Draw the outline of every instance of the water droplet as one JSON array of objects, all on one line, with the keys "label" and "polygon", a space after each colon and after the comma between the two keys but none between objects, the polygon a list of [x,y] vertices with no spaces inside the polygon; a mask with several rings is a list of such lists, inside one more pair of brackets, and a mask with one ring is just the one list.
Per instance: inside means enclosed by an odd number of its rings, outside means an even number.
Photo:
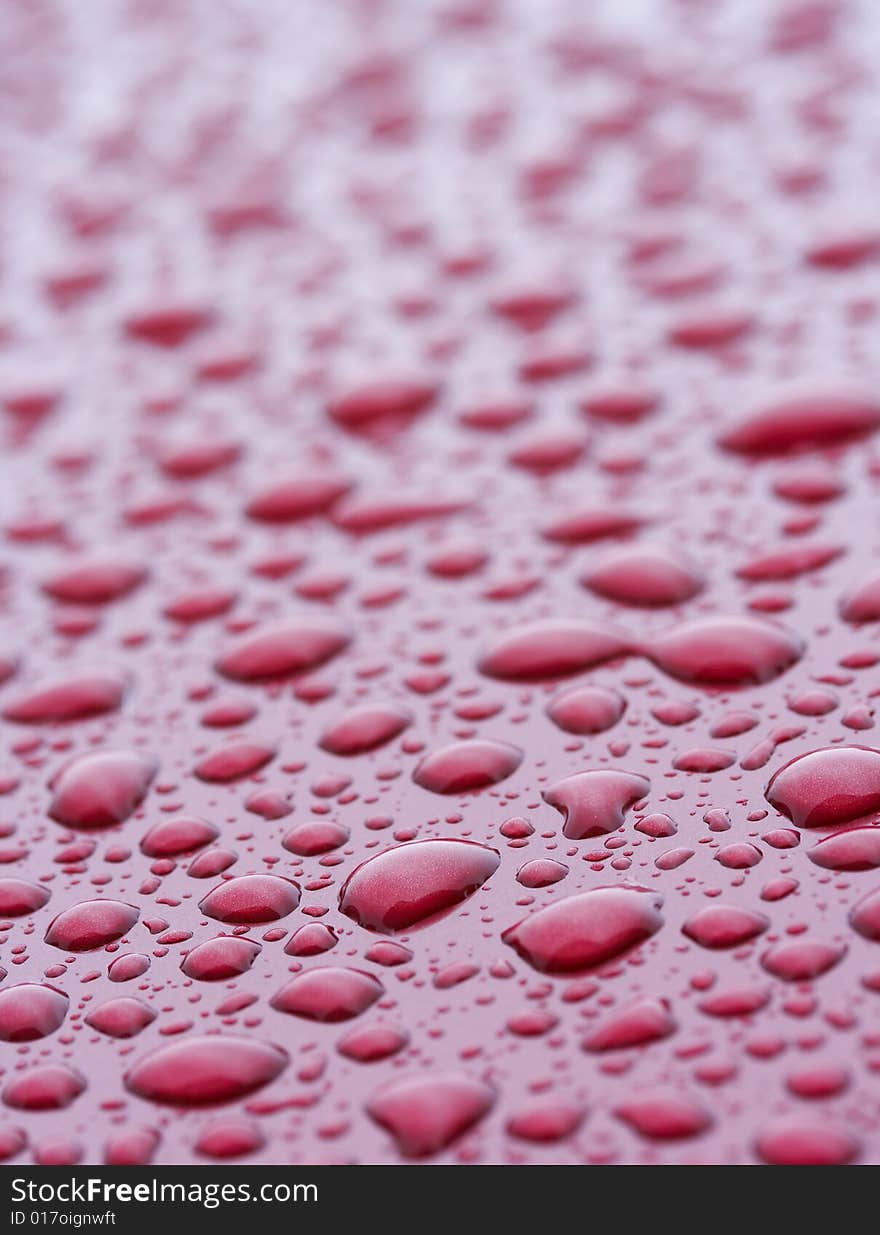
[{"label": "water droplet", "polygon": [[234,936],[221,936],[199,944],[186,954],[181,964],[181,970],[186,976],[199,981],[220,981],[239,976],[249,970],[260,953],[260,945],[250,940]]},{"label": "water droplet", "polygon": [[199,817],[182,815],[161,821],[150,828],[141,840],[140,848],[143,853],[154,858],[172,858],[192,852],[217,838],[219,831],[216,826]]},{"label": "water droplet", "polygon": [[631,648],[627,637],[610,629],[586,622],[570,621],[548,621],[521,626],[501,636],[482,657],[479,663],[480,671],[490,676],[515,681],[549,679],[565,676],[626,654]]},{"label": "water droplet", "polygon": [[338,756],[355,756],[381,747],[398,735],[412,722],[412,713],[405,707],[389,705],[365,705],[351,710],[326,730],[320,740],[320,747]]},{"label": "water droplet", "polygon": [[50,900],[50,893],[48,889],[14,877],[0,878],[0,919],[25,916],[43,907]]},{"label": "water droplet", "polygon": [[76,757],[64,766],[51,780],[52,799],[49,809],[50,817],[71,828],[103,828],[125,821],[141,804],[158,769],[157,761],[128,750],[106,750]]},{"label": "water droplet", "polygon": [[195,773],[201,780],[211,783],[229,783],[254,774],[262,768],[274,758],[276,753],[273,747],[254,742],[234,742],[208,755],[196,765]]},{"label": "water droplet", "polygon": [[450,1145],[488,1113],[495,1101],[495,1092],[488,1084],[459,1073],[427,1073],[396,1078],[377,1091],[366,1104],[370,1116],[393,1136],[400,1152],[406,1157],[419,1158],[435,1154]]},{"label": "water droplet", "polygon": [[276,483],[261,491],[250,500],[246,507],[246,514],[255,521],[273,524],[287,524],[325,513],[351,488],[351,482],[343,476],[311,474],[293,477]]},{"label": "water droplet", "polygon": [[424,923],[465,900],[488,880],[500,862],[496,850],[468,841],[437,839],[408,843],[376,855],[357,867],[345,882],[340,893],[340,907],[343,913],[368,929],[384,933],[405,930]]},{"label": "water droplet", "polygon": [[765,953],[761,960],[763,968],[776,977],[788,982],[805,982],[820,976],[835,966],[842,959],[846,952],[846,948],[808,939],[798,939],[776,945]]},{"label": "water droplet", "polygon": [[794,664],[803,655],[804,645],[796,635],[780,626],[749,617],[715,617],[702,619],[677,627],[651,641],[645,651],[659,668],[679,680],[703,686],[757,685],[772,680]]},{"label": "water droplet", "polygon": [[264,1140],[262,1133],[254,1123],[245,1119],[232,1117],[211,1122],[200,1134],[196,1144],[196,1151],[208,1157],[224,1160],[239,1157],[255,1152],[263,1146]]},{"label": "water droplet", "polygon": [[638,549],[632,549],[614,554],[583,576],[581,582],[592,591],[608,599],[624,605],[647,607],[659,607],[681,604],[698,594],[704,586],[703,578],[685,561],[668,553]]},{"label": "water droplet", "polygon": [[507,1130],[509,1134],[522,1140],[540,1144],[556,1143],[574,1134],[580,1127],[585,1119],[586,1111],[582,1104],[563,1098],[532,1098],[508,1119]]},{"label": "water droplet", "polygon": [[663,899],[652,893],[623,887],[594,889],[550,904],[504,931],[502,939],[516,950],[521,957],[539,971],[553,974],[578,972],[594,968],[629,951],[655,934],[664,923],[659,909]]},{"label": "water droplet", "polygon": [[478,790],[506,779],[517,769],[523,758],[523,752],[510,744],[484,739],[475,739],[452,744],[428,755],[418,765],[413,774],[413,780],[424,789],[440,794],[457,794]]},{"label": "water droplet", "polygon": [[839,611],[844,620],[854,624],[877,621],[880,617],[880,576],[872,576],[846,595],[840,602]]},{"label": "water droplet", "polygon": [[70,722],[100,715],[117,710],[121,705],[126,689],[126,679],[108,672],[98,672],[86,675],[79,675],[45,683],[14,698],[3,707],[4,719],[24,724],[40,724]]},{"label": "water droplet", "polygon": [[277,1010],[310,1020],[333,1023],[352,1019],[367,1010],[385,992],[382,983],[374,976],[362,971],[345,967],[329,966],[314,969],[298,974],[286,984],[272,997],[271,1006]]},{"label": "water droplet", "polygon": [[597,734],[606,731],[619,721],[626,709],[626,701],[620,693],[612,689],[592,686],[581,686],[570,689],[555,697],[548,706],[547,713],[551,720],[564,731],[579,735]]},{"label": "water droplet", "polygon": [[826,393],[814,392],[786,395],[761,407],[724,434],[719,440],[727,450],[749,455],[778,455],[804,449],[834,447],[862,438],[880,426],[880,403],[868,392],[846,392],[842,390],[830,390]]},{"label": "water droplet", "polygon": [[352,1029],[340,1040],[337,1046],[338,1051],[346,1057],[360,1063],[370,1063],[382,1061],[396,1054],[407,1045],[410,1037],[407,1033],[394,1027],[381,1025],[359,1026]]},{"label": "water droplet", "polygon": [[3,1091],[3,1100],[9,1107],[29,1111],[63,1110],[86,1090],[86,1081],[80,1073],[63,1065],[48,1064],[35,1067],[9,1081]]},{"label": "water droplet", "polygon": [[434,384],[416,380],[388,379],[358,386],[341,394],[329,403],[327,410],[330,417],[339,425],[350,432],[381,441],[408,428],[412,421],[430,409],[439,394],[439,388]]},{"label": "water droplet", "polygon": [[76,953],[96,950],[123,937],[136,923],[140,915],[135,907],[112,900],[91,900],[78,903],[59,914],[49,925],[45,938],[47,943],[64,951]]},{"label": "water droplet", "polygon": [[664,1039],[675,1032],[677,1024],[671,1013],[669,1003],[664,999],[645,996],[613,1012],[581,1042],[583,1049],[592,1053],[596,1053],[633,1048]]},{"label": "water droplet", "polygon": [[623,823],[626,812],[650,792],[650,781],[644,776],[614,769],[593,769],[567,777],[548,788],[543,795],[546,802],[561,812],[565,820],[563,830],[565,836],[571,839],[579,840],[616,831]]},{"label": "water droplet", "polygon": [[568,874],[569,868],[564,864],[548,859],[536,859],[521,866],[517,872],[516,878],[521,885],[528,888],[539,888],[551,886],[564,878]]},{"label": "water droplet", "polygon": [[141,1059],[124,1078],[127,1086],[135,1095],[150,1101],[176,1106],[202,1106],[237,1100],[246,1096],[275,1079],[288,1064],[287,1054],[276,1046],[257,1040],[224,1035],[187,1037],[160,1047]]},{"label": "water droplet", "polygon": [[329,820],[313,820],[296,826],[287,833],[282,842],[285,849],[300,856],[307,857],[318,856],[329,852],[345,844],[350,835],[349,829],[342,825]]},{"label": "water droplet", "polygon": [[296,909],[300,901],[300,889],[296,883],[280,876],[251,874],[232,878],[218,885],[199,902],[199,908],[206,916],[227,924],[239,924],[250,925],[274,921],[285,917]]},{"label": "water droplet", "polygon": [[63,1023],[68,1011],[68,996],[53,987],[29,983],[24,983],[0,991],[0,1039],[6,1042],[28,1042],[45,1037],[55,1032]]},{"label": "water droplet", "polygon": [[674,1089],[660,1087],[634,1095],[615,1109],[615,1114],[643,1137],[661,1140],[683,1139],[695,1136],[709,1128],[713,1121],[709,1112],[689,1096]]},{"label": "water droplet", "polygon": [[134,591],[147,578],[147,570],[139,564],[120,558],[107,556],[86,559],[51,576],[43,584],[44,591],[54,599],[71,605],[100,605],[122,598]]},{"label": "water droplet", "polygon": [[866,747],[850,746],[816,750],[797,757],[778,770],[770,780],[765,795],[769,803],[799,827],[807,828],[836,826],[860,819],[880,809],[880,752]]},{"label": "water droplet", "polygon": [[759,1156],[766,1162],[772,1165],[841,1166],[850,1163],[859,1153],[859,1143],[850,1133],[831,1124],[827,1120],[800,1116],[785,1116],[772,1121],[758,1136],[756,1146]]},{"label": "water droplet", "polygon": [[727,949],[743,945],[764,932],[770,926],[770,921],[764,914],[736,906],[720,904],[713,904],[698,911],[688,919],[682,928],[684,934],[703,947],[711,949]]},{"label": "water droplet", "polygon": [[311,620],[266,629],[245,636],[220,656],[216,664],[218,671],[228,678],[245,682],[256,682],[269,679],[288,677],[320,666],[343,650],[350,643],[350,636],[346,630],[334,624]]},{"label": "water droplet", "polygon": [[140,999],[124,996],[106,1002],[87,1015],[85,1021],[90,1027],[107,1036],[118,1039],[126,1039],[134,1037],[155,1020],[157,1013]]},{"label": "water droplet", "polygon": [[595,543],[602,540],[629,535],[639,529],[645,520],[639,515],[609,508],[586,507],[577,509],[548,525],[543,532],[545,538],[554,542],[567,545],[581,545]]}]

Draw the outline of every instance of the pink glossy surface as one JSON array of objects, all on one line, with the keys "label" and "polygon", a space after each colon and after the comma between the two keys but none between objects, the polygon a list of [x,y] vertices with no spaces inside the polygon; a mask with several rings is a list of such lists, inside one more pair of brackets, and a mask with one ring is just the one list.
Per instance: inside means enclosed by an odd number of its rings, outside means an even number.
[{"label": "pink glossy surface", "polygon": [[878,680],[878,249],[873,219],[880,10],[862,2],[459,0],[199,4],[183,0],[7,1],[1,25],[0,430],[3,434],[0,836],[0,1151],[25,1161],[633,1163],[880,1162],[880,859],[874,702]]}]

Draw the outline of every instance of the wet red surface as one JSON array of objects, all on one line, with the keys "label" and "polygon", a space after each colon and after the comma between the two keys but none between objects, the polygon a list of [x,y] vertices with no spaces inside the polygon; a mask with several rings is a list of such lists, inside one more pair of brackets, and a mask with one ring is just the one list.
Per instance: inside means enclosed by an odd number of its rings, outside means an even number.
[{"label": "wet red surface", "polygon": [[877,7],[868,3],[653,0],[588,5],[512,0],[70,4],[9,0],[0,19],[2,566],[0,837],[0,1153],[25,1162],[876,1163],[880,1160],[880,743],[874,736],[878,673],[878,228],[867,212],[876,182]]}]

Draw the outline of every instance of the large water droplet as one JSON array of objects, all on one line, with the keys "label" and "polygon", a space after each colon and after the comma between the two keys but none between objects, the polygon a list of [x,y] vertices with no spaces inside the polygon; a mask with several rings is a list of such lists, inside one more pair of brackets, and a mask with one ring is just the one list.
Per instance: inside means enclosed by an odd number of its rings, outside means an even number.
[{"label": "large water droplet", "polygon": [[869,392],[831,390],[826,393],[814,392],[787,395],[760,408],[720,437],[720,444],[730,451],[751,455],[778,455],[801,449],[833,447],[862,438],[880,426],[880,402]]},{"label": "large water droplet", "polygon": [[38,724],[68,722],[105,714],[119,708],[125,695],[126,683],[124,677],[103,671],[48,682],[25,692],[9,701],[3,708],[3,718],[23,724]]},{"label": "large water droplet", "polygon": [[199,904],[200,910],[207,916],[224,923],[249,925],[275,921],[288,915],[296,909],[300,900],[300,890],[296,883],[280,876],[252,874],[232,878],[220,884],[205,896]]},{"label": "large water droplet", "polygon": [[617,603],[633,606],[658,607],[681,604],[699,593],[705,585],[702,577],[685,561],[668,553],[638,549],[617,552],[583,576],[581,582],[592,591]]},{"label": "large water droplet", "polygon": [[2,1097],[7,1106],[28,1111],[63,1110],[86,1090],[86,1079],[78,1072],[63,1065],[48,1064],[36,1067],[10,1080],[3,1091]]},{"label": "large water droplet", "polygon": [[139,909],[114,900],[91,900],[79,903],[62,912],[50,923],[45,938],[47,943],[64,951],[75,953],[95,950],[115,941],[125,935],[139,919]]},{"label": "large water droplet", "polygon": [[401,1153],[408,1157],[426,1157],[443,1150],[486,1115],[494,1103],[496,1093],[489,1085],[463,1074],[455,1073],[427,1073],[394,1079],[373,1095],[367,1104],[367,1111],[374,1120],[391,1133]]},{"label": "large water droplet", "polygon": [[406,707],[387,705],[366,705],[352,709],[327,729],[320,738],[320,745],[329,752],[341,756],[355,756],[375,749],[385,744],[403,731],[412,722],[412,714]]},{"label": "large water droplet", "polygon": [[248,682],[287,677],[318,667],[343,650],[351,640],[346,630],[333,623],[310,620],[270,628],[246,635],[220,656],[216,663],[217,670],[228,678]]},{"label": "large water droplet", "polygon": [[543,794],[546,802],[561,812],[565,819],[563,830],[566,837],[578,840],[612,832],[621,826],[627,811],[650,792],[651,782],[644,776],[615,769],[596,769],[573,774],[551,786]]},{"label": "large water droplet", "polygon": [[832,747],[809,752],[792,760],[777,771],[767,786],[766,797],[770,804],[800,827],[831,827],[854,821],[880,810],[880,752],[867,747],[852,746],[848,747]]},{"label": "large water droplet", "polygon": [[51,986],[24,983],[0,991],[0,1039],[6,1042],[26,1042],[42,1038],[56,1031],[62,1024],[67,1014],[69,1000],[67,995]]},{"label": "large water droplet", "polygon": [[706,686],[756,685],[772,680],[794,664],[803,655],[804,645],[798,636],[780,626],[749,617],[716,617],[702,619],[674,628],[652,640],[646,647],[646,653],[663,671],[680,680]]},{"label": "large water droplet", "polygon": [[504,780],[517,769],[523,759],[523,752],[511,744],[483,739],[475,739],[452,744],[430,754],[421,761],[413,773],[413,780],[423,788],[438,794],[457,794],[477,790]]},{"label": "large water droplet", "polygon": [[139,1061],[125,1077],[126,1086],[138,1096],[151,1101],[177,1106],[202,1106],[236,1100],[246,1096],[275,1079],[287,1065],[288,1055],[278,1047],[261,1041],[231,1036],[195,1036],[182,1039],[160,1047]]},{"label": "large water droplet", "polygon": [[619,721],[626,707],[626,701],[622,695],[613,689],[593,686],[582,686],[570,689],[555,697],[547,707],[547,714],[557,726],[567,732],[580,735],[594,734],[604,732]]},{"label": "large water droplet", "polygon": [[50,785],[53,795],[49,810],[51,817],[66,826],[85,829],[106,827],[123,822],[134,812],[143,800],[158,768],[155,760],[128,750],[107,750],[79,756],[64,766],[53,778]]},{"label": "large water droplet", "polygon": [[624,634],[587,622],[570,620],[540,622],[519,627],[503,635],[488,649],[479,662],[480,671],[490,676],[512,680],[540,680],[565,676],[626,654],[630,649],[630,642]]},{"label": "large water droplet", "polygon": [[271,1006],[279,1011],[316,1021],[333,1023],[352,1019],[368,1009],[382,995],[384,988],[377,978],[363,971],[345,967],[330,966],[313,969],[295,976],[272,997]]},{"label": "large water droplet", "polygon": [[592,969],[629,951],[655,934],[663,924],[660,908],[663,899],[655,894],[632,888],[600,888],[575,895],[544,907],[505,931],[501,937],[538,971],[555,974],[570,973]]},{"label": "large water droplet", "polygon": [[664,1039],[676,1031],[677,1024],[665,999],[645,996],[613,1012],[583,1040],[582,1046],[584,1050],[595,1053],[632,1048]]},{"label": "large water droplet", "polygon": [[682,928],[684,934],[703,947],[710,949],[726,949],[740,946],[764,932],[770,925],[769,919],[761,913],[736,906],[720,904],[713,904],[700,909],[688,919]]},{"label": "large water droplet", "polygon": [[141,565],[119,557],[101,556],[82,560],[73,566],[62,569],[47,579],[43,585],[44,591],[53,598],[68,604],[81,605],[105,604],[128,595],[147,578],[147,569]]},{"label": "large water droplet", "polygon": [[260,945],[253,941],[235,936],[221,936],[199,944],[187,953],[181,965],[182,972],[188,977],[201,981],[220,981],[239,976],[249,970],[260,953]]},{"label": "large water droplet", "polygon": [[405,930],[428,920],[460,903],[485,883],[496,870],[500,859],[496,851],[473,842],[439,839],[412,842],[374,856],[355,869],[346,881],[340,893],[340,909],[365,928],[384,933]]}]

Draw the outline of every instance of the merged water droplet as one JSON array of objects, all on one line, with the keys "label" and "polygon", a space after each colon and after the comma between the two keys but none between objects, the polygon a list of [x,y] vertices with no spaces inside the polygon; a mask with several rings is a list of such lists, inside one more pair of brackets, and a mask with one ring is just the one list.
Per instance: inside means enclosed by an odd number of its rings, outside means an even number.
[{"label": "merged water droplet", "polygon": [[567,777],[548,788],[543,794],[545,801],[564,815],[564,835],[571,839],[579,840],[612,832],[622,825],[627,811],[650,792],[650,781],[644,776],[615,769],[593,769]]},{"label": "merged water droplet", "polygon": [[629,652],[630,643],[625,634],[587,622],[570,620],[539,622],[516,628],[500,637],[484,654],[479,662],[480,671],[490,676],[513,681],[551,679],[566,676],[616,658]]}]

